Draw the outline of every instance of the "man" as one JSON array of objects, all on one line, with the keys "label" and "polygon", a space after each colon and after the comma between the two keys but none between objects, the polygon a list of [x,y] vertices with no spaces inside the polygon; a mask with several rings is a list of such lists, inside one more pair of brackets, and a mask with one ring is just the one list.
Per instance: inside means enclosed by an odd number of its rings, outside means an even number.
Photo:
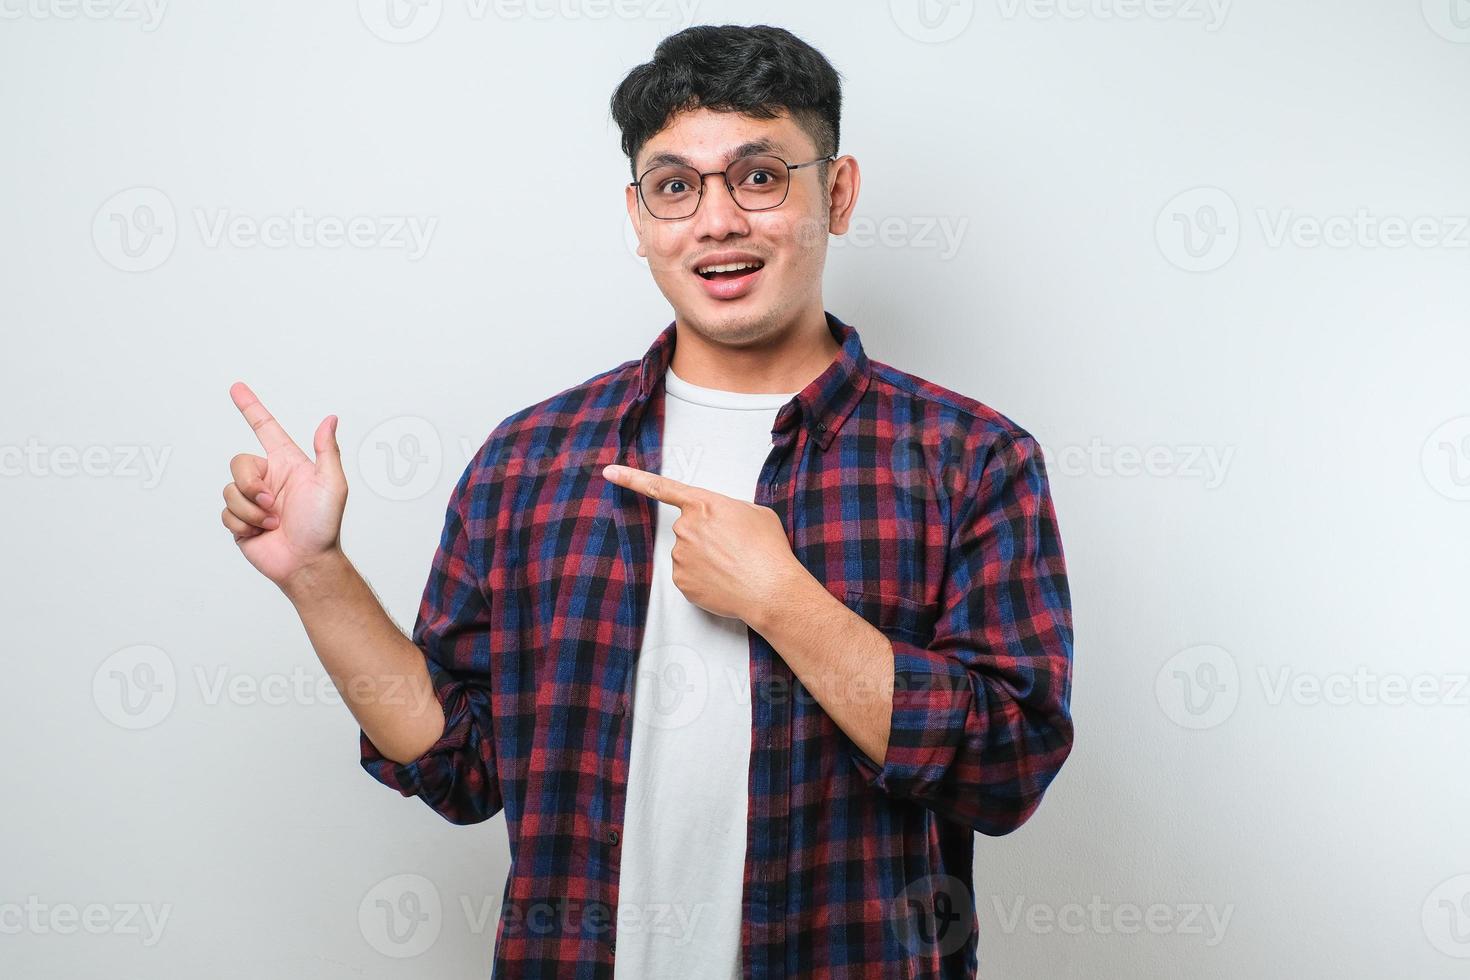
[{"label": "man", "polygon": [[337,537],[347,492],[331,415],[315,431],[313,464],[241,383],[230,392],[267,451],[234,458],[223,520],[247,558],[291,598],[321,659],[361,726],[362,765],[378,780],[463,825],[505,812],[512,860],[496,935],[496,977],[974,977],[977,966],[973,834],[1006,835],[1029,818],[1070,751],[1071,610],[1063,556],[1039,446],[1025,430],[980,402],[866,357],[856,330],[825,310],[820,287],[828,235],[846,232],[860,186],[857,160],[838,154],[840,79],[823,56],[783,29],[695,26],[670,37],[620,84],[611,103],[632,168],[626,203],[652,274],[676,315],[644,354],[504,418],[456,484],[411,641],[397,630],[343,554]]}]

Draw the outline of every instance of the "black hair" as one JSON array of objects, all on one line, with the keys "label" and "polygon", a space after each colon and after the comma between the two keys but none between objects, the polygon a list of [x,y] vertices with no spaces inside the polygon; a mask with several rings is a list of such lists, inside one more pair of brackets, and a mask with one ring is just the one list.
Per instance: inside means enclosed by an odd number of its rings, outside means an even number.
[{"label": "black hair", "polygon": [[[784,109],[812,139],[820,156],[836,156],[840,128],[841,76],[821,53],[786,29],[765,25],[698,25],[666,37],[658,45],[651,61],[633,68],[613,92],[610,111],[621,132],[621,145],[636,181],[636,160],[641,149],[677,112],[703,107],[716,111],[733,111],[764,119],[776,118]],[[817,168],[824,182],[829,164],[825,161]]]}]

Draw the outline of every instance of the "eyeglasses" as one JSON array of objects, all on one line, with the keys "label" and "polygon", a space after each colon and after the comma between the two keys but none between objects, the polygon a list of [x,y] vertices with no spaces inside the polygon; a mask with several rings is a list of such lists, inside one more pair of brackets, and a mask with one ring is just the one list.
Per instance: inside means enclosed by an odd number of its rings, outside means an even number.
[{"label": "eyeglasses", "polygon": [[775,156],[756,155],[739,158],[724,171],[701,173],[689,166],[663,165],[651,168],[628,186],[636,186],[641,199],[652,217],[665,220],[688,218],[696,212],[704,191],[704,177],[721,176],[737,205],[748,211],[764,211],[780,206],[787,197],[791,181],[790,172],[836,158],[833,154],[805,163],[791,164]]}]

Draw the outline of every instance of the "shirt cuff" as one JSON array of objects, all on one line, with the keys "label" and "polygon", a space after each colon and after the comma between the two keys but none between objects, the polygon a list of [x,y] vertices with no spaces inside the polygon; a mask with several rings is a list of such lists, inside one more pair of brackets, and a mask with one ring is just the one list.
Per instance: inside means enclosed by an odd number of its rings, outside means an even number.
[{"label": "shirt cuff", "polygon": [[426,662],[436,698],[445,716],[445,726],[439,738],[417,759],[401,764],[384,756],[360,727],[361,766],[372,776],[380,782],[396,790],[405,797],[416,796],[432,797],[450,778],[448,757],[451,752],[465,745],[470,725],[469,699],[463,695],[463,687],[443,668],[430,658]]},{"label": "shirt cuff", "polygon": [[892,796],[916,799],[928,798],[939,788],[965,738],[967,722],[975,704],[968,671],[959,660],[889,635],[894,655],[894,680],[889,739],[883,764],[879,765],[854,744],[850,758],[868,785]]}]

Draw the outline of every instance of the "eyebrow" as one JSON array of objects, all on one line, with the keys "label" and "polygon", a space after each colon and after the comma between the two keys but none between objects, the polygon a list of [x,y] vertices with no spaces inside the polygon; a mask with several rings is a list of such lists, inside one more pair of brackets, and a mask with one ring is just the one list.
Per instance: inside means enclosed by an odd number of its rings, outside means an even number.
[{"label": "eyebrow", "polygon": [[[754,155],[770,153],[785,155],[784,147],[778,142],[766,137],[762,137],[744,143],[730,151],[724,158],[726,164],[738,158]],[[654,155],[647,160],[640,172],[645,172],[654,167],[669,165],[684,166],[694,168],[694,164],[687,158],[677,153],[665,152]]]}]

